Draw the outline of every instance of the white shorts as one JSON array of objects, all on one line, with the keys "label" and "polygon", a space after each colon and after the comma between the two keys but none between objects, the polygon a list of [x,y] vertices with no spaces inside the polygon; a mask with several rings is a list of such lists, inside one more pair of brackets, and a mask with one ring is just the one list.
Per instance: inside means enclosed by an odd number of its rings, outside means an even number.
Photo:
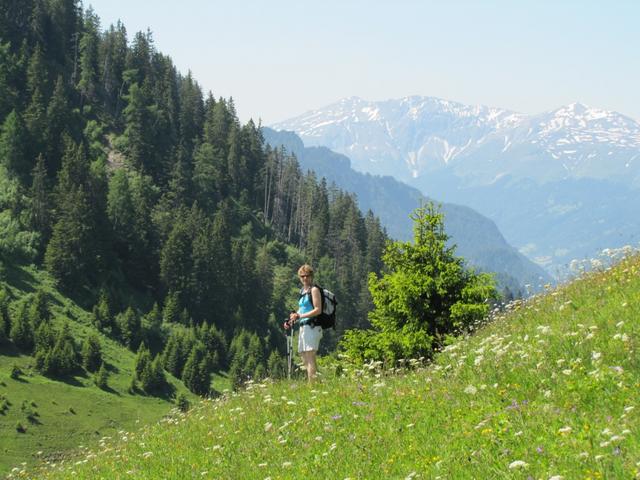
[{"label": "white shorts", "polygon": [[319,342],[323,335],[323,329],[320,327],[312,327],[309,325],[303,325],[300,329],[298,340],[298,351],[299,353],[311,351],[317,351],[319,347]]}]

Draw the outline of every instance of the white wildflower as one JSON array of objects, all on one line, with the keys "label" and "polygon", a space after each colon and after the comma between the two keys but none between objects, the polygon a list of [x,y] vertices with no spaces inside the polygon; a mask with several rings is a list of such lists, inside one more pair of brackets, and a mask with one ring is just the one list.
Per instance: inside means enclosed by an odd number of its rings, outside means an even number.
[{"label": "white wildflower", "polygon": [[477,393],[477,389],[475,386],[471,385],[470,385],[465,388],[464,392],[471,395],[475,395]]},{"label": "white wildflower", "polygon": [[525,462],[521,460],[517,460],[512,462],[511,462],[508,467],[508,468],[512,470],[515,469],[522,469],[528,467],[528,463]]},{"label": "white wildflower", "polygon": [[572,430],[573,429],[569,426],[564,426],[558,430],[558,433],[563,434],[567,434],[571,432]]}]

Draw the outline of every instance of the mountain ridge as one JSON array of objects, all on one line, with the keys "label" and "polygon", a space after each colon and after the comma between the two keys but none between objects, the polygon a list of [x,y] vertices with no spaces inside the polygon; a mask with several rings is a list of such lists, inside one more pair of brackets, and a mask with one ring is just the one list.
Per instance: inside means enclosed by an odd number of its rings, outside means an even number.
[{"label": "mountain ridge", "polygon": [[[326,147],[306,147],[300,138],[293,132],[278,132],[264,126],[262,131],[266,142],[275,147],[282,145],[297,157],[301,168],[310,170],[334,183],[340,188],[355,194],[361,209],[373,211],[380,219],[391,236],[400,240],[410,240],[412,236],[412,223],[408,215],[423,201],[429,200],[420,191],[389,176],[384,177],[358,172],[351,168],[351,161],[347,156],[334,152]],[[475,267],[485,271],[495,272],[501,284],[515,293],[526,284],[536,291],[552,280],[545,271],[531,262],[508,243],[494,222],[466,206],[443,202],[442,210],[445,215],[445,227],[453,243],[457,244],[459,254]]]},{"label": "mountain ridge", "polygon": [[[352,97],[273,125],[274,129],[285,129],[298,132],[307,146],[324,146],[350,157],[354,170],[379,175],[389,175],[419,189],[423,194],[440,200],[469,206],[495,221],[509,243],[554,275],[562,275],[571,260],[597,256],[603,248],[614,248],[640,241],[640,229],[629,206],[640,205],[640,123],[629,116],[576,102],[537,115],[528,115],[505,109],[459,103],[434,97],[411,96],[398,99],[375,102]],[[580,233],[576,236],[574,227],[579,227]]]}]

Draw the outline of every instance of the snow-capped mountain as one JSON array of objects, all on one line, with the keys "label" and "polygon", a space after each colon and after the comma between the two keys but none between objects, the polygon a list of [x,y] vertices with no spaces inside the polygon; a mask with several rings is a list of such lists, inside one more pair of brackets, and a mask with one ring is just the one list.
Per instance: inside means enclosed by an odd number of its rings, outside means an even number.
[{"label": "snow-capped mountain", "polygon": [[619,113],[575,103],[541,114],[529,115],[487,106],[472,106],[431,97],[412,96],[400,99],[374,102],[352,97],[274,125],[276,130],[290,130],[299,134],[306,146],[326,146],[350,158],[354,169],[369,173],[392,176],[419,188],[424,194],[440,200],[468,205],[494,220],[509,242],[554,274],[572,259],[596,256],[600,249],[638,243],[640,239],[640,223],[636,220],[640,207],[640,123]]},{"label": "snow-capped mountain", "polygon": [[365,172],[394,175],[406,180],[419,178],[431,172],[448,170],[467,184],[474,185],[488,184],[502,177],[529,178],[544,182],[569,178],[614,179],[640,187],[640,124],[625,116],[575,103],[550,112],[532,116],[501,109],[482,106],[470,106],[437,98],[412,96],[396,100],[374,102],[355,97],[347,98],[329,106],[274,125],[274,129],[296,131],[308,146],[325,146],[350,157],[355,168]]}]

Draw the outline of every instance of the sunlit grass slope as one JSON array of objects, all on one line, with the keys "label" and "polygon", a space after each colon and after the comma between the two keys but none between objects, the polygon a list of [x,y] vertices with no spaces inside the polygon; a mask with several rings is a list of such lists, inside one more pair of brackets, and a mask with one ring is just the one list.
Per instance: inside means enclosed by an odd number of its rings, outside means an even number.
[{"label": "sunlit grass slope", "polygon": [[35,478],[111,478],[336,479],[436,478],[463,479],[542,479],[635,478],[640,464],[640,428],[638,339],[640,332],[640,258],[627,259],[610,271],[593,274],[529,302],[439,353],[433,364],[404,374],[379,374],[373,368],[336,378],[326,365],[323,380],[311,387],[299,382],[255,385],[240,394],[202,404],[185,415],[179,414],[161,424],[135,433],[120,433],[118,438],[86,452],[86,458],[77,464],[58,465],[47,472],[30,472]]},{"label": "sunlit grass slope", "polygon": [[[92,375],[78,375],[61,380],[46,378],[34,370],[34,357],[23,355],[8,344],[0,345],[0,477],[25,462],[30,466],[44,458],[74,457],[72,451],[81,445],[96,446],[102,437],[115,435],[122,428],[133,429],[145,424],[155,423],[174,407],[174,397],[158,398],[142,394],[132,395],[128,392],[134,368],[135,354],[111,339],[100,334],[103,356],[110,372],[107,391],[101,390],[94,383]],[[59,326],[65,318],[78,345],[94,328],[90,325],[88,312],[57,291],[48,275],[32,267],[14,267],[7,275],[6,285],[15,300],[39,288],[44,290],[51,300],[54,325]],[[167,378],[175,392],[173,396],[183,392],[192,401],[196,398],[177,380],[167,374]],[[10,371],[15,364],[25,373],[18,379],[10,379]]]}]

